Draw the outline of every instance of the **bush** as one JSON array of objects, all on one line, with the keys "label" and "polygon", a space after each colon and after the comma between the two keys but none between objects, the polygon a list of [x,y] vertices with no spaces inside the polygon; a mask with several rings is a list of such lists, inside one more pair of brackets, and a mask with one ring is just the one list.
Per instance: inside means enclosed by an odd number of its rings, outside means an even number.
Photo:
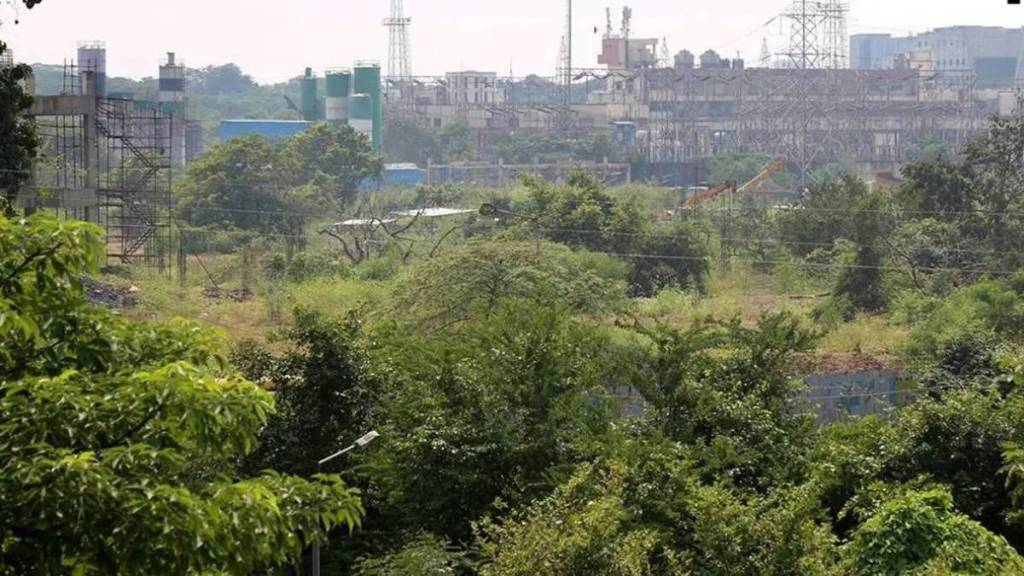
[{"label": "bush", "polygon": [[290,261],[282,254],[274,254],[265,259],[264,269],[268,277],[273,280],[286,280],[291,282],[300,283],[321,278],[348,278],[351,274],[351,269],[345,261],[331,254],[302,252],[294,256]]},{"label": "bush", "polygon": [[613,257],[581,251],[544,241],[529,242],[488,240],[470,242],[442,256],[415,266],[397,283],[395,314],[421,325],[435,327],[458,324],[476,314],[490,315],[503,298],[525,299],[539,304],[566,306],[578,312],[597,314],[607,312],[624,302],[626,266]]},{"label": "bush", "polygon": [[1020,290],[1023,275],[1019,275],[1003,281],[992,280],[984,281],[956,292],[939,305],[929,317],[913,327],[906,353],[913,364],[936,365],[941,359],[944,350],[955,342],[971,338],[987,338],[991,346],[1001,342],[1018,343],[1024,335],[1024,294]]}]

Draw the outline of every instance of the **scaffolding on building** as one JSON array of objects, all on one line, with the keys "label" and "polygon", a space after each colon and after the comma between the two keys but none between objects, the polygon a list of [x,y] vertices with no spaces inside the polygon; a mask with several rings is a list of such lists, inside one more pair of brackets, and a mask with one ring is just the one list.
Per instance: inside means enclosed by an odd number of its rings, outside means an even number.
[{"label": "scaffolding on building", "polygon": [[63,216],[97,223],[105,230],[107,259],[164,268],[172,248],[172,142],[174,131],[174,115],[162,110],[158,103],[115,98],[96,97],[92,70],[78,67],[74,62],[64,64],[61,95],[37,97],[30,114],[35,119],[43,146],[43,159],[37,164],[30,182],[18,196],[28,209],[51,208]]}]

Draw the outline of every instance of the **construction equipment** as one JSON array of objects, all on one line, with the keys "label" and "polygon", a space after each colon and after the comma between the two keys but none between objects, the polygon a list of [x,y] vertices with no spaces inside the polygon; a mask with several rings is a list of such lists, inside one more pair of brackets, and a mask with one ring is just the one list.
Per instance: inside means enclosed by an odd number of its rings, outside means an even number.
[{"label": "construction equipment", "polygon": [[703,191],[696,193],[688,199],[681,208],[691,210],[696,208],[705,202],[735,188],[735,182],[727,181],[715,185]]},{"label": "construction equipment", "polygon": [[775,174],[781,171],[786,167],[784,163],[781,159],[776,159],[762,170],[759,174],[749,181],[738,188],[735,193],[743,193],[749,191],[758,187]]},{"label": "construction equipment", "polygon": [[783,161],[776,159],[764,168],[752,179],[742,185],[737,187],[735,182],[728,181],[721,183],[715,185],[690,197],[680,208],[691,210],[710,200],[719,196],[727,191],[731,191],[735,194],[748,192],[758,187],[778,172],[784,169],[785,165]]}]

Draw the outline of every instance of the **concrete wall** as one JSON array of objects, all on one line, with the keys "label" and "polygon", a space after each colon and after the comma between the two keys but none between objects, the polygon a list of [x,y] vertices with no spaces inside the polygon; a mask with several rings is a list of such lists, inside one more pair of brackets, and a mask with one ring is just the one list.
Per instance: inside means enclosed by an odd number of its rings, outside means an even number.
[{"label": "concrete wall", "polygon": [[820,424],[826,424],[851,417],[860,417],[872,414],[879,414],[900,403],[908,400],[907,396],[898,392],[899,373],[889,370],[833,374],[821,374],[803,378],[808,387],[804,394],[810,407],[817,415]]}]

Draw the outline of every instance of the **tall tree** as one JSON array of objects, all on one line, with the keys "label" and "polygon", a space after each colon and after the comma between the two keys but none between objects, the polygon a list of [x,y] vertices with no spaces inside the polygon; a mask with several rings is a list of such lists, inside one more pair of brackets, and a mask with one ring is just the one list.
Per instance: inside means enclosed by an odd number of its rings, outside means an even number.
[{"label": "tall tree", "polygon": [[329,123],[321,123],[313,126],[307,131],[290,138],[284,146],[283,157],[298,166],[298,178],[301,183],[312,185],[323,199],[341,205],[351,202],[356,196],[359,187],[367,178],[379,176],[383,169],[382,163],[373,151],[368,138],[347,125],[339,126]]},{"label": "tall tree", "polygon": [[[18,64],[13,66],[0,66],[0,194],[0,209],[8,215],[13,213],[14,205],[20,186],[28,179],[33,160],[36,156],[38,144],[34,123],[23,115],[32,105],[32,96],[25,91],[24,82],[31,74],[31,68],[23,64]],[[6,44],[0,41],[0,55],[7,50]]]},{"label": "tall tree", "polygon": [[302,222],[292,214],[294,206],[289,203],[288,193],[295,182],[294,169],[266,139],[259,136],[249,136],[231,140],[215,147],[189,167],[186,178],[181,181],[178,190],[182,215],[193,225],[245,230],[268,233],[279,232],[286,233],[293,232]]}]

